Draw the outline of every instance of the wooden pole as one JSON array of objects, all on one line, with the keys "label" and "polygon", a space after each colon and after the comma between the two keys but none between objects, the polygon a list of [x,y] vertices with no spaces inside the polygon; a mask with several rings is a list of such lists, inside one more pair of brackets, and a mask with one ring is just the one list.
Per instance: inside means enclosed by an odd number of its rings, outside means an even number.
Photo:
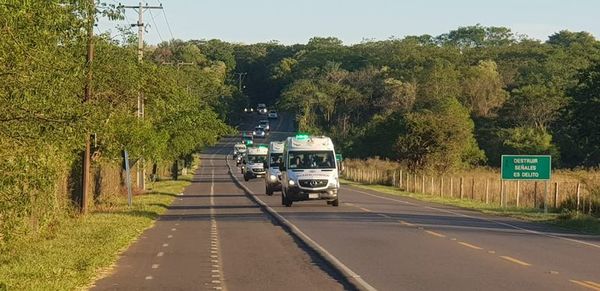
[{"label": "wooden pole", "polygon": [[554,208],[557,209],[558,207],[558,203],[559,195],[558,190],[559,192],[559,183],[557,182],[555,182],[554,197]]},{"label": "wooden pole", "polygon": [[518,179],[516,182],[516,207],[518,208],[520,205],[520,182]]},{"label": "wooden pole", "polygon": [[475,179],[476,178],[472,177],[471,182],[471,200],[475,200],[474,196],[475,194]]},{"label": "wooden pole", "polygon": [[420,191],[424,194],[426,193],[425,188],[425,177],[422,173],[421,190],[423,191]]},{"label": "wooden pole", "polygon": [[580,205],[580,189],[581,185],[579,181],[577,184],[576,193],[576,212],[579,213]]},{"label": "wooden pole", "polygon": [[486,178],[485,189],[485,203],[488,204],[489,204],[489,178]]},{"label": "wooden pole", "polygon": [[537,208],[537,199],[538,185],[538,181],[535,181],[534,186],[534,195],[533,200],[534,204],[534,208]]},{"label": "wooden pole", "polygon": [[464,194],[464,186],[463,181],[464,183],[464,179],[462,176],[460,179],[460,198],[462,201]]},{"label": "wooden pole", "polygon": [[440,197],[441,197],[445,196],[443,194],[444,178],[442,175],[440,178]]},{"label": "wooden pole", "polygon": [[505,187],[504,180],[500,180],[501,185],[500,190],[500,203],[501,207],[504,207],[505,203],[504,199],[505,199],[504,195],[505,191]]},{"label": "wooden pole", "polygon": [[398,187],[401,188],[403,187],[403,171],[404,170],[400,169],[399,176],[399,183]]},{"label": "wooden pole", "polygon": [[451,175],[450,180],[450,197],[453,198],[453,178]]}]

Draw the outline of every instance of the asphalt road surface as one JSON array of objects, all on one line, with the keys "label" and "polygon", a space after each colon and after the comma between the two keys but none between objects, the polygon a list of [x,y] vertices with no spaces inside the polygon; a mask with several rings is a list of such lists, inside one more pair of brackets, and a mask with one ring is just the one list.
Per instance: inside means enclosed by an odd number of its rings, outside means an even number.
[{"label": "asphalt road surface", "polygon": [[[170,206],[168,212],[132,246],[126,250],[110,275],[98,281],[93,289],[104,290],[334,290],[342,289],[413,290],[600,290],[600,237],[574,234],[557,228],[506,218],[485,215],[464,209],[413,200],[346,186],[339,193],[341,202],[339,207],[328,206],[324,201],[295,202],[292,207],[282,207],[279,191],[272,196],[265,195],[264,182],[260,178],[245,183],[239,171],[227,158],[238,138],[225,138],[216,146],[205,151],[202,156],[202,166],[196,173],[193,184]],[[339,264],[332,264],[298,238],[290,233],[252,200],[260,200],[333,257]],[[292,118],[285,116],[271,122],[272,132],[264,141],[281,140],[295,133]],[[360,277],[367,285],[354,285],[338,270],[340,264]],[[253,128],[260,116],[250,114],[240,130]]]}]

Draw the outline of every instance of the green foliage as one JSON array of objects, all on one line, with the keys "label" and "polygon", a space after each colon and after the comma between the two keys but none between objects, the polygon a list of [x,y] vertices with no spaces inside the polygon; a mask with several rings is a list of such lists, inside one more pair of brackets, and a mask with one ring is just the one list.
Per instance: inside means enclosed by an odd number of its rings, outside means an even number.
[{"label": "green foliage", "polygon": [[[83,102],[85,79],[88,68],[86,64],[87,28],[94,24],[88,21],[89,10],[113,18],[119,18],[119,11],[112,5],[90,6],[94,1],[13,1],[8,5],[0,5],[0,104],[0,178],[0,250],[9,240],[41,232],[63,216],[70,214],[73,204],[71,195],[77,192],[81,178],[80,155],[87,134],[94,134],[94,162],[120,164],[122,150],[127,149],[133,161],[143,157],[150,162],[168,161],[181,158],[217,141],[219,136],[230,133],[231,129],[223,122],[229,113],[226,97],[231,96],[230,86],[226,84],[227,66],[235,66],[230,60],[220,58],[220,49],[215,48],[208,58],[195,43],[176,41],[163,44],[140,64],[136,56],[137,51],[133,44],[116,42],[104,36],[94,36],[95,57],[91,67],[93,75],[91,100]],[[141,95],[145,104],[145,115],[143,119],[136,117],[137,103]],[[176,66],[181,62],[191,62],[190,66]],[[163,62],[173,62],[173,67]]]}]

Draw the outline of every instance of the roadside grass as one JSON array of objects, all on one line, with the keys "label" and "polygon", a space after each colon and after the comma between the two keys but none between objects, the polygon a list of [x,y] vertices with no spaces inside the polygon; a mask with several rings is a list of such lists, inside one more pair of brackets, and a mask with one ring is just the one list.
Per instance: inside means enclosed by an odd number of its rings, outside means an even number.
[{"label": "roadside grass", "polygon": [[154,183],[148,194],[134,196],[132,208],[128,207],[126,198],[122,197],[112,202],[109,208],[100,207],[86,216],[78,216],[66,218],[52,231],[40,236],[25,238],[8,246],[7,251],[0,254],[0,290],[70,290],[87,288],[99,275],[106,274],[122,252],[140,236],[143,231],[152,226],[156,218],[165,211],[174,199],[190,182],[183,180],[177,181],[163,181]]},{"label": "roadside grass", "polygon": [[380,185],[369,185],[350,181],[342,179],[341,182],[346,185],[354,186],[360,188],[398,196],[408,197],[419,200],[475,210],[487,214],[511,217],[528,221],[548,224],[585,234],[600,235],[600,220],[590,215],[570,213],[542,213],[539,209],[531,208],[501,207],[496,204],[486,204],[483,202],[456,198],[435,196],[426,194],[407,192],[401,190],[395,187]]}]

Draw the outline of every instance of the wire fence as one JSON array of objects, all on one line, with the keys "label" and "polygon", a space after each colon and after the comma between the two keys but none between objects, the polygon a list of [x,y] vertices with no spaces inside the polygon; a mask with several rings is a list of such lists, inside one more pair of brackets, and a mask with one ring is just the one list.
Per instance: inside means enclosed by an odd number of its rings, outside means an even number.
[{"label": "wire fence", "polygon": [[384,185],[396,187],[403,191],[433,195],[447,198],[468,199],[491,205],[510,207],[543,208],[547,206],[551,211],[572,210],[579,212],[589,213],[596,212],[599,205],[597,198],[587,188],[585,183],[571,175],[563,174],[554,175],[550,181],[501,181],[499,172],[487,169],[474,170],[461,173],[438,175],[425,172],[411,171],[399,164],[391,162],[369,160],[365,161],[355,160],[347,160],[345,164],[343,177],[348,180],[365,184]]}]

